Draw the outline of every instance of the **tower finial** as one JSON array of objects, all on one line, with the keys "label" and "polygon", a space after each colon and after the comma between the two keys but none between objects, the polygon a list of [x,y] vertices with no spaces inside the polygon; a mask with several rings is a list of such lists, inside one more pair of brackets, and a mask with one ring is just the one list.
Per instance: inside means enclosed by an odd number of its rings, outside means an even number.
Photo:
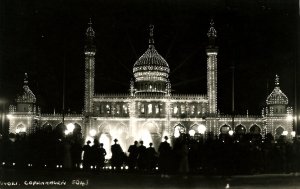
[{"label": "tower finial", "polygon": [[276,73],[275,80],[275,87],[279,87],[279,77]]},{"label": "tower finial", "polygon": [[214,23],[213,19],[211,19],[209,31],[208,30],[207,36],[210,38],[216,38],[217,37],[217,33],[214,27]]},{"label": "tower finial", "polygon": [[24,75],[24,86],[28,84],[28,76],[26,72]]},{"label": "tower finial", "polygon": [[95,35],[95,33],[92,27],[92,22],[90,17],[89,19],[88,28],[86,32],[86,35],[89,37],[94,37]]},{"label": "tower finial", "polygon": [[149,48],[153,48],[154,44],[153,33],[154,29],[154,25],[150,24],[149,27]]}]

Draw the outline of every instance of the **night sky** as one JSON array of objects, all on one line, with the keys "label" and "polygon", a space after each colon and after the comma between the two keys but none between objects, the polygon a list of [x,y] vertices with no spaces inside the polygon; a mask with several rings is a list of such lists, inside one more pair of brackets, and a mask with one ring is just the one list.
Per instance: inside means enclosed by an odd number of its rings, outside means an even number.
[{"label": "night sky", "polygon": [[46,1],[36,0],[0,0],[0,98],[6,100],[9,104],[13,104],[16,95],[22,92],[24,73],[28,72],[30,89],[36,94],[38,104],[42,109],[42,113],[52,113],[55,107],[57,113],[62,110],[63,68],[64,62],[66,67],[66,108],[73,112],[81,113],[83,107],[84,77],[84,47],[85,33],[91,16],[96,35],[97,55],[96,53],[95,93],[128,93],[130,79],[133,77],[132,70],[133,64],[146,50],[148,46],[148,27],[150,23],[155,25],[154,32],[155,46],[158,51],[167,61],[171,69],[170,77],[173,93],[190,94],[206,94],[207,89],[206,78],[206,58],[205,49],[208,42],[207,36],[210,20],[214,19],[216,29],[218,33],[217,43],[219,47],[218,64],[218,109],[223,113],[231,113],[231,89],[232,65],[235,65],[235,94],[236,111],[241,114],[246,114],[247,108],[250,114],[260,114],[268,94],[273,90],[275,74],[279,74],[281,89],[289,98],[291,107],[294,101],[294,70],[297,59],[297,20],[298,6],[297,1],[269,0],[254,0],[250,1],[232,0],[146,0],[50,0]]}]

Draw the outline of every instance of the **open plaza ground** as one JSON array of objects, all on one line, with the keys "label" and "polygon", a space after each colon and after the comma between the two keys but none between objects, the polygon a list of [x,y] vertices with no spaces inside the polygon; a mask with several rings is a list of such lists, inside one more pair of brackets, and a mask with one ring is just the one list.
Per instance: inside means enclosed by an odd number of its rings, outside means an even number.
[{"label": "open plaza ground", "polygon": [[29,170],[1,169],[0,189],[9,188],[20,188],[24,189],[31,188],[35,189],[46,188],[52,189],[63,188],[71,189],[75,188],[94,189],[99,188],[104,189],[108,188],[119,189],[150,189],[154,188],[158,189],[162,188],[166,188],[170,189],[175,188],[187,188],[208,189],[212,188],[216,189],[221,188],[246,189],[259,188],[297,189],[300,188],[300,176],[297,174],[273,174],[251,175],[237,175],[229,177],[217,176],[190,175],[186,178],[179,175],[172,175],[168,178],[161,178],[160,173],[129,173],[124,171],[119,173],[113,172],[95,172],[75,171],[53,170]]}]

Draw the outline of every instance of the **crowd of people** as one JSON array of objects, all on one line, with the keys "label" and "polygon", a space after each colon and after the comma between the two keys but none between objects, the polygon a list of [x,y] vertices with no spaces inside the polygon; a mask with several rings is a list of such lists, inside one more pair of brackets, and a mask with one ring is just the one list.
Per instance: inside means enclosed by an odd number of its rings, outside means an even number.
[{"label": "crowd of people", "polygon": [[67,138],[61,138],[53,132],[48,132],[42,131],[35,134],[24,136],[18,135],[12,140],[8,138],[4,138],[0,139],[0,160],[2,167],[29,168],[27,167],[44,168],[57,168],[93,170],[103,170],[103,167],[110,166],[113,171],[120,171],[124,166],[128,167],[128,171],[137,172],[160,172],[162,177],[167,177],[171,174],[178,173],[184,176],[191,174],[203,174],[212,175],[219,174],[223,175],[242,174],[273,173],[281,173],[300,172],[300,142],[296,139],[292,142],[286,140],[283,136],[275,140],[271,134],[267,134],[265,137],[249,135],[240,135],[232,136],[226,135],[214,136],[210,134],[205,137],[192,137],[187,134],[181,134],[180,137],[170,139],[166,136],[159,146],[154,146],[151,142],[147,148],[142,141],[135,141],[127,150],[123,150],[118,142],[118,139],[114,139],[114,143],[110,148],[112,156],[109,160],[106,151],[98,140],[88,141],[83,146],[81,137],[70,136]]}]

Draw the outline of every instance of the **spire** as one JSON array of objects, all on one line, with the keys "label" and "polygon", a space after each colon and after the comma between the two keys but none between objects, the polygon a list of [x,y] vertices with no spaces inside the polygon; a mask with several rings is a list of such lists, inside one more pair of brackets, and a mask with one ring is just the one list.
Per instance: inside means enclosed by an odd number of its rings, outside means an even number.
[{"label": "spire", "polygon": [[154,41],[153,37],[154,25],[150,24],[149,27],[149,48],[151,48],[151,50],[154,46]]},{"label": "spire", "polygon": [[208,47],[210,48],[215,47],[215,40],[217,36],[217,33],[214,27],[214,23],[213,18],[210,23],[210,27],[208,31],[207,35],[209,39],[209,43]]},{"label": "spire", "polygon": [[89,25],[87,29],[86,34],[88,37],[94,37],[95,35],[95,33],[92,27],[92,22],[90,17],[89,21],[88,25]]},{"label": "spire", "polygon": [[26,72],[24,75],[24,86],[27,86],[28,84],[28,76]]},{"label": "spire", "polygon": [[279,87],[279,77],[276,73],[275,80],[275,87]]},{"label": "spire", "polygon": [[[96,49],[95,42],[94,37],[95,39],[95,33],[92,27],[92,23],[91,18],[89,20],[88,27],[86,31],[86,40],[85,49],[85,53],[92,55],[95,55]],[[92,53],[92,54],[89,53],[93,52]]]},{"label": "spire", "polygon": [[208,30],[207,36],[210,38],[216,38],[217,37],[217,33],[214,27],[214,23],[213,19],[211,19],[209,31]]}]

